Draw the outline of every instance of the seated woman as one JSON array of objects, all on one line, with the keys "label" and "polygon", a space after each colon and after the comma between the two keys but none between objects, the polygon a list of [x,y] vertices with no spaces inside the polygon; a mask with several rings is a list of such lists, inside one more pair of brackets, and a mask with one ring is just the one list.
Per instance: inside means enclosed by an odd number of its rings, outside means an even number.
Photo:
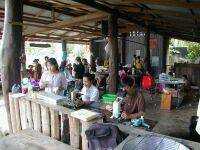
[{"label": "seated woman", "polygon": [[99,107],[99,91],[93,84],[93,78],[91,74],[87,73],[88,74],[84,74],[83,79],[83,87],[81,91],[82,95],[83,93],[82,98],[82,100],[85,105],[88,105],[92,107],[97,108]]},{"label": "seated woman", "polygon": [[65,88],[66,84],[66,80],[65,76],[61,73],[59,71],[58,64],[55,58],[50,58],[47,64],[48,66],[48,72],[44,72],[40,81],[40,88],[43,89],[48,89],[47,92],[53,92],[57,94],[61,94],[59,93]]},{"label": "seated woman", "polygon": [[132,78],[128,77],[123,83],[125,91],[127,92],[127,95],[125,99],[124,104],[122,107],[122,112],[123,110],[121,117],[124,119],[134,119],[139,118],[144,115],[145,107],[145,102],[143,96],[141,92],[136,90],[134,80]]}]

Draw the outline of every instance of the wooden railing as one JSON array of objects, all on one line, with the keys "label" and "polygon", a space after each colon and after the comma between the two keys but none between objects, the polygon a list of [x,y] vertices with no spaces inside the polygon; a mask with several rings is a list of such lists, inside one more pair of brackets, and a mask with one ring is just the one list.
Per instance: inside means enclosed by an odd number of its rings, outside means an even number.
[{"label": "wooden railing", "polygon": [[[11,120],[13,132],[14,133],[24,129],[30,128],[40,132],[53,138],[59,140],[63,140],[61,139],[62,129],[62,121],[67,114],[69,121],[70,145],[71,146],[77,149],[81,149],[85,150],[88,149],[88,144],[86,137],[85,132],[91,124],[98,122],[102,122],[102,118],[97,118],[91,121],[87,122],[74,118],[70,115],[74,110],[64,107],[57,105],[53,105],[43,101],[35,97],[36,98],[31,98],[30,96],[21,94],[10,94],[10,110]],[[81,132],[80,134],[80,130],[81,128]],[[82,145],[79,144],[82,143]]]}]

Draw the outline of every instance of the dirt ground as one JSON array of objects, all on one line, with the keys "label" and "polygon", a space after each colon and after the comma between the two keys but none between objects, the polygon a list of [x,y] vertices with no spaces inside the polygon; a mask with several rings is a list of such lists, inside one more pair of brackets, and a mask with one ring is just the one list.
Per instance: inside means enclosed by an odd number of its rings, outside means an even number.
[{"label": "dirt ground", "polygon": [[153,133],[154,132],[175,137],[180,138],[191,140],[191,139],[189,136],[189,129],[191,116],[195,116],[197,112],[198,102],[198,100],[193,101],[190,103],[182,106],[178,108],[175,108],[170,111],[166,111],[160,110],[160,107],[161,95],[159,95],[153,96],[153,99],[150,99],[150,97],[147,93],[143,94],[145,95],[146,107],[145,118],[156,121],[157,123],[153,129]]}]

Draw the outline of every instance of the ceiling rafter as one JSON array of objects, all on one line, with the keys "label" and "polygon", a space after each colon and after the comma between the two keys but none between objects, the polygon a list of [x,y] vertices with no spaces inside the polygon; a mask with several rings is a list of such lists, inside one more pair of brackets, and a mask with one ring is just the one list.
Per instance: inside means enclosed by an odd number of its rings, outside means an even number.
[{"label": "ceiling rafter", "polygon": [[126,3],[126,2],[131,3],[138,3],[151,4],[160,5],[164,5],[174,7],[178,7],[190,9],[199,9],[200,7],[200,2],[193,2],[189,3],[181,1],[167,0],[121,0],[121,2]]},{"label": "ceiling rafter", "polygon": [[[90,22],[96,20],[102,20],[102,19],[107,17],[107,14],[105,13],[100,12],[96,12],[94,13],[78,17],[75,17],[70,19],[66,21],[60,21],[55,23],[49,24],[49,26],[56,27],[60,28],[73,26],[78,25],[84,24],[86,22]],[[27,32],[23,34],[25,35],[30,35],[38,33],[46,32],[51,30],[53,30],[49,28],[46,28],[42,29],[35,30],[25,31]]]}]

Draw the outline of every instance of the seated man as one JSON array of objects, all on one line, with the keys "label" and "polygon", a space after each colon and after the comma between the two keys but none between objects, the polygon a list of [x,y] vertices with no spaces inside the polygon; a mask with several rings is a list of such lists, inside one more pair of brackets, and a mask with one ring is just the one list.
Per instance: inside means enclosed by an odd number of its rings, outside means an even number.
[{"label": "seated man", "polygon": [[93,78],[91,74],[87,73],[85,75],[84,73],[83,80],[83,87],[81,91],[81,94],[83,94],[82,97],[82,101],[83,101],[85,105],[90,105],[92,107],[99,107],[99,92],[97,88],[97,86],[96,88],[93,84]]},{"label": "seated man", "polygon": [[122,112],[123,110],[121,117],[124,119],[134,119],[139,118],[144,115],[145,107],[145,102],[142,93],[135,88],[135,84],[133,79],[129,77],[123,82],[123,83],[125,91],[127,92],[127,95],[124,102],[124,105],[122,105]]}]

